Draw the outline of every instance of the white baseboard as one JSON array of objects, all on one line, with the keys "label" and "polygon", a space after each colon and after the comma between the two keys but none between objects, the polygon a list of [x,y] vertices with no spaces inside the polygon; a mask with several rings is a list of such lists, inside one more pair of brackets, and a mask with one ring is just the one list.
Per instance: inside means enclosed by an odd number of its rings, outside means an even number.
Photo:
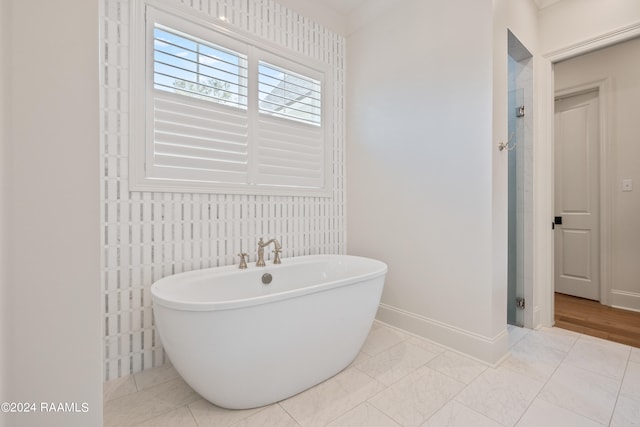
[{"label": "white baseboard", "polygon": [[487,337],[450,325],[412,313],[384,304],[380,304],[376,317],[380,321],[424,338],[470,356],[492,366],[496,366],[509,354],[508,347],[508,335],[505,321],[505,328],[496,337]]},{"label": "white baseboard", "polygon": [[640,312],[640,293],[629,292],[616,290],[611,290],[611,306],[616,308],[620,308]]}]

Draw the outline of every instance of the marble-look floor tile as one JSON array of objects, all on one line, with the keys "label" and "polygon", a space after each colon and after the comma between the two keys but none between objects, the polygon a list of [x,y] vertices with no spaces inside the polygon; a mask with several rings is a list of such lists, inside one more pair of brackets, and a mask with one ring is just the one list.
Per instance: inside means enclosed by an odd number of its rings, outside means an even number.
[{"label": "marble-look floor tile", "polygon": [[108,401],[104,406],[104,411],[105,427],[123,427],[132,426],[169,412],[177,408],[188,404],[200,398],[186,383],[180,379],[176,379],[145,390]]},{"label": "marble-look floor tile", "polygon": [[640,426],[640,349],[609,342],[556,328],[524,331],[511,348],[512,355],[496,369],[417,337],[375,322],[361,352],[346,370],[313,388],[274,405],[248,410],[229,410],[217,407],[204,400],[183,381],[170,363],[137,374],[107,382],[103,385],[104,427],[140,427],[283,426],[364,426],[371,427],[426,426],[471,426],[475,427],[530,426],[594,427],[611,423],[611,427]]},{"label": "marble-look floor tile", "polygon": [[640,402],[640,363],[630,361],[627,366],[623,380],[622,386],[620,391],[620,395],[625,396]]},{"label": "marble-look floor tile", "polygon": [[391,385],[417,369],[435,357],[436,354],[425,351],[419,347],[404,341],[356,365],[357,368],[387,386]]},{"label": "marble-look floor tile", "polygon": [[533,335],[547,346],[561,351],[566,353],[570,351],[573,346],[581,336],[581,335],[575,332],[554,327],[548,328],[544,327],[537,330],[532,331]]},{"label": "marble-look floor tile", "polygon": [[374,320],[373,324],[372,322],[371,330],[377,329],[383,327],[387,327],[387,325],[377,320]]},{"label": "marble-look floor tile", "polygon": [[355,368],[348,368],[335,376],[312,388],[279,403],[301,426],[322,426],[344,414],[378,393],[385,388],[382,384]]},{"label": "marble-look floor tile", "polygon": [[135,427],[198,427],[191,413],[187,407],[184,406],[172,411],[135,425]]},{"label": "marble-look floor tile", "polygon": [[443,353],[446,349],[426,339],[419,338],[419,337],[412,336],[406,341],[411,344],[419,347],[426,351],[431,353],[438,354]]},{"label": "marble-look floor tile", "polygon": [[371,358],[371,356],[367,354],[360,351],[354,360],[353,360],[349,366],[355,366]]},{"label": "marble-look floor tile", "polygon": [[629,358],[631,347],[625,345],[586,336],[581,336],[570,351],[565,360],[564,363],[592,372],[608,376],[617,379],[621,379],[624,374],[627,362]]},{"label": "marble-look floor tile", "polygon": [[340,417],[327,425],[327,427],[399,427],[401,426],[376,408],[370,404],[365,402]]},{"label": "marble-look floor tile", "polygon": [[508,338],[508,342],[509,348],[516,344],[527,335],[530,331],[530,329],[525,328],[512,325],[507,325]]},{"label": "marble-look floor tile", "polygon": [[119,398],[138,391],[133,375],[129,375],[129,376],[108,381],[103,384],[103,398],[104,402]]},{"label": "marble-look floor tile", "polygon": [[607,376],[595,373],[563,363],[544,387],[540,394],[541,398],[551,403],[589,418],[603,424],[608,424],[613,411],[621,381]]},{"label": "marble-look floor tile", "polygon": [[431,368],[457,380],[465,384],[469,384],[483,372],[487,369],[487,366],[479,362],[454,352],[450,351],[446,351],[426,364]]},{"label": "marble-look floor tile", "polygon": [[513,426],[522,415],[536,396],[545,383],[501,367],[496,369],[488,369],[468,386],[456,397],[457,401],[486,416],[506,426]]},{"label": "marble-look floor tile", "polygon": [[181,378],[177,378],[149,388],[139,393],[143,393],[147,392],[151,394],[155,397],[172,404],[176,407],[187,405],[201,399],[201,396],[196,392]]},{"label": "marble-look floor tile", "polygon": [[180,376],[171,363],[165,363],[164,365],[142,371],[133,375],[138,389],[140,391],[154,386],[180,377]]},{"label": "marble-look floor tile", "polygon": [[566,354],[570,351],[580,337],[580,335],[576,333],[556,328],[543,328],[539,330],[533,330],[526,336],[524,341],[528,342],[532,345],[538,345],[554,349]]},{"label": "marble-look floor tile", "polygon": [[136,393],[129,396],[109,401],[104,406],[103,412],[104,416],[104,427],[129,427],[143,422],[160,415],[168,413],[175,408],[174,405],[153,397]]},{"label": "marble-look floor tile", "polygon": [[640,401],[624,396],[619,396],[616,404],[611,422],[609,427],[636,427],[640,426]]},{"label": "marble-look floor tile", "polygon": [[232,425],[235,427],[297,427],[299,426],[291,416],[284,411],[280,405],[274,404]]},{"label": "marble-look floor tile", "polygon": [[403,426],[419,426],[443,406],[463,388],[464,384],[434,370],[428,367],[424,366],[393,385],[368,401],[384,413]]},{"label": "marble-look floor tile", "polygon": [[229,426],[234,424],[255,414],[264,409],[265,408],[259,408],[243,410],[231,410],[218,407],[203,399],[202,399],[187,405],[197,423],[198,427],[208,427]]},{"label": "marble-look floor tile", "polygon": [[612,427],[625,426],[640,426],[640,362],[629,361],[623,380],[619,395],[615,407],[611,425]]},{"label": "marble-look floor tile", "polygon": [[382,326],[371,330],[361,350],[363,352],[369,355],[374,356],[409,338],[409,335],[385,326]]},{"label": "marble-look floor tile", "polygon": [[502,425],[491,419],[455,401],[451,401],[424,423],[421,427],[494,427],[503,427]]},{"label": "marble-look floor tile", "polygon": [[541,381],[547,381],[566,356],[567,353],[550,344],[548,340],[542,335],[533,331],[511,348],[511,355],[500,365],[503,367]]},{"label": "marble-look floor tile", "polygon": [[571,411],[552,404],[543,399],[537,398],[531,405],[520,420],[515,426],[520,427],[561,426],[564,427],[604,427],[602,424]]}]

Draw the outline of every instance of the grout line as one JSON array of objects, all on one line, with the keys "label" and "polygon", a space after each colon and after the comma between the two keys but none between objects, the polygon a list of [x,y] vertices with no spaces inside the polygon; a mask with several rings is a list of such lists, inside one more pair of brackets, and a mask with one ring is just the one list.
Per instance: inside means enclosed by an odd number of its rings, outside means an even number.
[{"label": "grout line", "polygon": [[[190,404],[185,405],[185,406],[190,415],[193,420],[196,427],[201,427],[192,411],[191,412]],[[194,403],[193,401],[192,403]]]},{"label": "grout line", "polygon": [[[301,426],[301,425],[296,418],[292,414],[287,411],[285,407],[280,404],[281,401],[274,404],[278,406],[297,424],[295,425]],[[285,399],[286,400],[289,398]],[[293,397],[292,395],[291,397]]]},{"label": "grout line", "polygon": [[619,401],[621,390],[625,382],[625,378],[631,362],[631,356],[633,347],[631,347],[627,356],[624,372],[621,379],[616,396],[615,402],[610,416],[608,426],[612,423]]},{"label": "grout line", "polygon": [[[533,403],[536,399],[540,398],[546,402],[563,409],[568,410],[576,414],[578,414],[570,409],[564,408],[546,400],[540,396],[541,393],[545,388],[565,361],[569,354],[572,350],[578,341],[582,334],[576,333],[578,335],[571,345],[569,349],[565,353],[562,359],[544,382],[542,386],[538,392],[534,397],[516,423],[517,424],[527,412],[530,408]],[[577,415],[584,416],[579,414]],[[570,331],[574,333],[576,332]]]}]

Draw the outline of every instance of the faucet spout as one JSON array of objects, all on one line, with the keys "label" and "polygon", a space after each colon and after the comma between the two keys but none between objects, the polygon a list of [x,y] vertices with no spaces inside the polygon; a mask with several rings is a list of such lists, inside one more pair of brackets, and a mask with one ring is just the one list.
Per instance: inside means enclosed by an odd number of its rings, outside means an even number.
[{"label": "faucet spout", "polygon": [[264,258],[264,247],[269,246],[272,242],[274,245],[274,254],[275,254],[273,262],[275,264],[281,264],[281,261],[279,255],[282,250],[279,242],[274,238],[271,239],[266,242],[263,241],[263,238],[260,238],[258,244],[258,258],[256,262],[256,266],[260,267],[266,265]]}]

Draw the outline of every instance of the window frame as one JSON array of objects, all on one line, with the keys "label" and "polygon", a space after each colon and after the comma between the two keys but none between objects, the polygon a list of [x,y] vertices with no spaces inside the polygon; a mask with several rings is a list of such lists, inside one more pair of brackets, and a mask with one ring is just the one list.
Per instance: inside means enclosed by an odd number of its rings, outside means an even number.
[{"label": "window frame", "polygon": [[[328,197],[332,194],[333,168],[331,163],[333,142],[333,90],[331,78],[332,72],[330,65],[318,61],[230,26],[220,19],[213,23],[210,17],[178,5],[170,5],[160,0],[132,1],[131,19],[130,89],[129,190],[187,193],[235,194],[288,196],[311,196]],[[153,169],[154,139],[153,97],[149,94],[154,90],[153,49],[148,42],[154,38],[153,31],[156,22],[161,25],[248,56],[247,111],[251,135],[248,145],[248,183],[237,184],[153,176]],[[292,119],[284,118],[260,112],[258,94],[258,65],[261,60],[280,68],[317,80],[321,82],[321,121],[320,126],[308,123],[302,125],[318,128],[321,135],[321,159],[318,163],[322,183],[317,187],[267,184],[255,181],[260,166],[257,162],[260,145],[257,135],[257,123],[259,116],[268,115],[272,121],[299,122]],[[224,104],[225,108],[235,108]]]}]

